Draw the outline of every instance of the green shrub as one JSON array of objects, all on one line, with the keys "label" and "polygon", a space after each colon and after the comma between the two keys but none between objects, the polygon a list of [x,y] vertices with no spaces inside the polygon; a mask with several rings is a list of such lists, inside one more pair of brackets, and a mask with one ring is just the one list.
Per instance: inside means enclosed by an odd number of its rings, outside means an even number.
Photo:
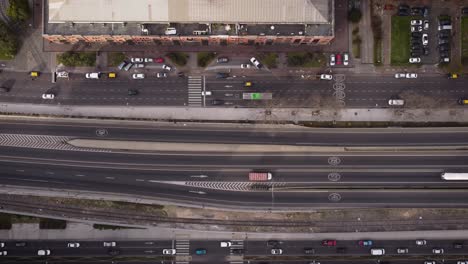
[{"label": "green shrub", "polygon": [[65,229],[66,227],[67,222],[63,220],[49,219],[41,218],[39,224],[39,228],[42,229]]},{"label": "green shrub", "polygon": [[361,20],[362,16],[361,10],[354,8],[350,10],[348,14],[348,20],[352,22],[353,23],[357,23]]},{"label": "green shrub", "polygon": [[7,14],[12,20],[17,21],[25,21],[29,19],[30,15],[30,10],[28,2],[28,0],[9,0],[9,5],[7,10]]},{"label": "green shrub", "polygon": [[295,67],[321,67],[325,66],[326,62],[326,57],[322,53],[300,52],[291,52],[287,54],[287,62],[288,66]]},{"label": "green shrub", "polygon": [[66,66],[76,67],[85,66],[92,67],[90,66],[95,66],[96,60],[96,54],[93,52],[82,52],[78,53],[72,52],[68,52],[61,54],[57,55],[57,61],[62,64]]},{"label": "green shrub", "polygon": [[197,55],[197,63],[199,67],[206,67],[216,56],[217,55],[213,52],[199,52]]},{"label": "green shrub", "polygon": [[259,55],[259,60],[269,68],[277,68],[277,61],[278,57],[277,53],[263,53]]},{"label": "green shrub", "polygon": [[11,219],[10,215],[5,213],[0,213],[0,229],[11,229],[12,226]]},{"label": "green shrub", "polygon": [[120,52],[110,52],[112,53],[108,53],[108,66],[113,67],[117,66],[126,59],[126,57],[124,53]]},{"label": "green shrub", "polygon": [[93,224],[93,228],[95,229],[102,230],[111,230],[128,229],[133,229],[130,227],[119,226],[111,225],[97,224]]},{"label": "green shrub", "polygon": [[18,46],[18,39],[17,39],[15,34],[12,33],[4,23],[0,21],[0,59],[7,60],[14,58],[17,52]]},{"label": "green shrub", "polygon": [[181,52],[172,52],[165,55],[174,63],[179,66],[184,66],[188,63],[187,62],[189,55],[185,53]]}]

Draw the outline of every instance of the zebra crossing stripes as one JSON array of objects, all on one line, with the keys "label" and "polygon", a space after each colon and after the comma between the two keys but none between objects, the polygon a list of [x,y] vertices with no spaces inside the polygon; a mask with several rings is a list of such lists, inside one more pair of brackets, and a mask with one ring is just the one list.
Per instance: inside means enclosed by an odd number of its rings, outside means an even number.
[{"label": "zebra crossing stripes", "polygon": [[203,79],[202,81],[202,76],[189,76],[188,79],[188,105],[190,106],[194,106],[201,107],[202,105],[202,94],[201,96],[202,89]]},{"label": "zebra crossing stripes", "polygon": [[23,148],[46,149],[59,150],[76,151],[99,152],[110,152],[109,150],[101,149],[80,148],[73,146],[67,143],[73,138],[65,136],[34,135],[16,134],[0,134],[0,146],[17,147]]},{"label": "zebra crossing stripes", "polygon": [[190,240],[176,240],[175,243],[176,255],[190,255]]}]

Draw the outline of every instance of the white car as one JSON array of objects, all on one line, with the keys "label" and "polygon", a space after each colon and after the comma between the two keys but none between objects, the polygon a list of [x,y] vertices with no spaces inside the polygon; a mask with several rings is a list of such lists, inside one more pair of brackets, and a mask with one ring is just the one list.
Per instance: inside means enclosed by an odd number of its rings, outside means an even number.
[{"label": "white car", "polygon": [[50,255],[51,251],[47,249],[48,250],[38,250],[37,254],[40,256],[45,256]]},{"label": "white car", "polygon": [[251,68],[251,64],[241,64],[241,69],[247,69]]},{"label": "white car", "polygon": [[432,252],[434,254],[443,254],[444,253],[444,249],[442,248],[434,248]]},{"label": "white car", "polygon": [[67,246],[69,248],[79,248],[80,247],[80,243],[74,242],[70,243],[68,243]]},{"label": "white car", "polygon": [[424,33],[422,36],[422,42],[424,46],[427,46],[428,44],[428,34]]},{"label": "white car", "polygon": [[138,63],[133,65],[135,66],[133,67],[138,68],[143,68],[146,66],[142,63]]},{"label": "white car", "polygon": [[411,26],[411,32],[421,32],[423,30],[422,27],[423,26]]},{"label": "white car", "polygon": [[144,59],[142,58],[131,58],[131,62],[134,63],[139,63],[144,62]]},{"label": "white car", "polygon": [[0,251],[0,256],[7,256],[7,251]]},{"label": "white car", "polygon": [[162,66],[163,70],[171,71],[172,67],[169,66],[165,64]]},{"label": "white car", "polygon": [[406,78],[410,79],[417,78],[418,74],[417,76],[417,73],[407,73],[406,76]]},{"label": "white car", "polygon": [[227,247],[231,247],[232,246],[232,242],[228,241],[222,241],[224,242],[220,242],[220,247],[224,247],[223,248]]},{"label": "white car", "polygon": [[347,66],[349,63],[349,54],[347,53],[343,53],[343,65]]},{"label": "white car", "polygon": [[278,248],[275,248],[271,249],[271,254],[274,255],[282,255],[283,252],[282,249]]},{"label": "white car", "polygon": [[103,242],[103,246],[106,247],[115,247],[116,246],[116,242]]},{"label": "white car", "polygon": [[42,95],[42,99],[53,99],[55,98],[55,94],[53,93],[45,93],[43,94]]},{"label": "white car", "polygon": [[144,58],[144,62],[147,63],[153,62],[153,58]]},{"label": "white car", "polygon": [[[212,94],[212,92],[210,91],[203,91],[201,92],[202,96],[211,96]],[[221,244],[224,243],[232,243],[230,242],[221,242]]]},{"label": "white car", "polygon": [[1,248],[5,247],[5,243],[1,242],[0,243],[0,248]]},{"label": "white car", "polygon": [[92,73],[86,73],[85,76],[87,79],[99,79],[101,74],[100,72],[94,72]]},{"label": "white car", "polygon": [[424,261],[424,264],[436,264],[436,262],[434,261]]},{"label": "white car", "polygon": [[419,246],[423,246],[427,244],[427,241],[422,239],[418,239],[417,241],[416,239],[416,245]]},{"label": "white car", "polygon": [[333,78],[334,77],[330,74],[321,74],[320,77],[321,80],[332,80]]},{"label": "white car", "polygon": [[163,255],[175,255],[176,253],[176,249],[163,249]]},{"label": "white car", "polygon": [[262,65],[255,57],[252,57],[250,60],[250,61],[255,67],[259,69],[260,67],[261,69]]},{"label": "white car", "polygon": [[421,20],[411,20],[411,26],[419,26],[423,24],[423,21]]},{"label": "white car", "polygon": [[408,248],[397,248],[397,254],[407,254],[409,252]]},{"label": "white car", "polygon": [[395,78],[398,78],[396,79],[401,78],[406,78],[406,74],[404,73],[395,73]]},{"label": "white car", "polygon": [[457,264],[468,264],[468,261],[457,261]]},{"label": "white car", "polygon": [[143,79],[145,78],[145,74],[141,73],[136,73],[132,75],[132,78],[135,79]]},{"label": "white car", "polygon": [[425,20],[423,26],[424,30],[428,30],[429,28],[429,21],[427,20]]},{"label": "white car", "polygon": [[414,57],[409,59],[409,63],[420,63],[421,61],[422,60],[418,57],[416,58]]},{"label": "white car", "polygon": [[166,78],[167,76],[168,75],[164,72],[158,72],[156,76],[158,78]]},{"label": "white car", "polygon": [[336,63],[335,54],[330,54],[330,66],[335,66]]}]

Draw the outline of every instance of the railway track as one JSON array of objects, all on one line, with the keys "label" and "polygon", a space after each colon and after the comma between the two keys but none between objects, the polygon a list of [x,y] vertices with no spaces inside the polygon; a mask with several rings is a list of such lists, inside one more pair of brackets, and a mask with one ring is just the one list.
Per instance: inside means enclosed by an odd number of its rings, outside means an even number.
[{"label": "railway track", "polygon": [[9,212],[14,211],[20,213],[36,215],[43,215],[43,217],[54,218],[72,218],[98,222],[103,221],[123,225],[156,225],[160,223],[192,224],[230,226],[246,226],[269,227],[297,227],[324,228],[329,231],[338,230],[348,227],[364,229],[382,229],[386,227],[403,227],[418,226],[419,228],[439,226],[439,228],[454,226],[468,226],[468,218],[432,219],[410,220],[389,220],[367,221],[363,220],[349,221],[284,221],[260,220],[256,221],[248,220],[229,220],[209,219],[187,218],[177,218],[146,214],[130,213],[132,214],[119,214],[113,211],[90,209],[83,210],[83,208],[74,206],[54,205],[43,203],[19,201],[15,201],[8,199],[2,199],[0,202],[0,210]]}]

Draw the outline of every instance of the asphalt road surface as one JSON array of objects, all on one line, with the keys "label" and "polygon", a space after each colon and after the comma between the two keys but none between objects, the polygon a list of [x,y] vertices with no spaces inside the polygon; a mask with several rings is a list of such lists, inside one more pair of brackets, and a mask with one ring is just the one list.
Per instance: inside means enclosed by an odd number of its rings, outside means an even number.
[{"label": "asphalt road surface", "polygon": [[[147,105],[170,106],[191,106],[190,98],[202,99],[201,92],[203,88],[212,92],[212,96],[206,96],[203,100],[208,108],[214,99],[224,100],[224,107],[322,107],[329,104],[337,99],[349,107],[388,107],[387,103],[388,99],[401,95],[404,91],[411,91],[418,95],[428,95],[437,99],[437,104],[456,106],[456,99],[468,95],[468,88],[466,84],[466,76],[459,79],[448,79],[444,76],[425,76],[421,73],[417,79],[395,79],[393,74],[378,76],[352,75],[342,75],[331,81],[325,81],[317,80],[315,75],[304,79],[299,76],[273,76],[268,72],[254,73],[250,76],[242,75],[225,79],[216,79],[211,72],[200,85],[193,86],[189,85],[189,79],[172,76],[165,78],[156,78],[155,73],[142,80],[133,80],[127,76],[121,76],[115,79],[102,78],[98,80],[85,79],[83,74],[72,74],[70,79],[60,79],[55,83],[51,83],[49,73],[32,80],[24,73],[4,73],[0,74],[0,85],[12,89],[9,93],[0,93],[0,101],[45,104],[102,105]],[[241,95],[245,92],[268,92],[273,93],[273,100],[259,101],[243,100]],[[42,100],[41,95],[47,91],[53,91],[58,97],[53,100]],[[136,96],[128,96],[128,89],[137,89],[140,94]],[[253,83],[253,87],[244,87],[245,80]],[[197,92],[199,96],[192,94]]]},{"label": "asphalt road surface", "polygon": [[[53,263],[60,260],[70,262],[93,263],[99,261],[106,263],[113,261],[117,263],[133,263],[132,258],[146,264],[145,259],[155,261],[152,263],[170,263],[174,260],[178,263],[292,263],[341,263],[346,260],[355,263],[379,262],[389,261],[393,263],[399,263],[404,259],[408,263],[421,263],[425,260],[455,264],[457,260],[463,260],[468,257],[465,241],[433,240],[426,241],[426,245],[417,246],[414,240],[392,240],[372,241],[372,246],[359,246],[357,241],[338,241],[336,246],[322,246],[322,241],[307,241],[291,240],[285,241],[271,240],[270,245],[265,241],[239,240],[225,241],[232,244],[228,247],[220,247],[220,241],[173,240],[131,241],[50,241],[4,241],[5,247],[0,251],[7,251],[7,257],[2,256],[2,263],[29,261],[28,263],[39,261],[46,261]],[[371,256],[370,248],[381,248],[385,250],[385,256]],[[163,249],[176,249],[176,255],[163,255]],[[50,250],[50,256],[37,256],[38,250]],[[274,249],[282,249],[282,254],[273,256],[270,251]],[[68,243],[79,243],[79,248],[68,248]],[[103,242],[116,242],[115,246],[105,247]],[[433,249],[443,249],[443,254],[435,254]],[[27,242],[24,247],[15,246],[19,242]],[[397,249],[405,249],[408,253],[397,253]],[[204,250],[206,254],[199,255],[195,253],[199,250]],[[455,248],[454,244],[462,244],[462,248]],[[309,250],[306,254],[305,249]]]},{"label": "asphalt road surface", "polygon": [[85,121],[75,122],[44,120],[18,120],[0,119],[0,134],[15,134],[65,136],[74,138],[107,139],[187,143],[192,142],[206,143],[259,144],[285,144],[309,146],[459,146],[468,145],[468,129],[464,128],[390,128],[368,129],[344,129],[308,128],[296,126],[280,126],[274,127],[250,125],[229,125],[181,123],[171,124],[163,123],[113,122]]}]

